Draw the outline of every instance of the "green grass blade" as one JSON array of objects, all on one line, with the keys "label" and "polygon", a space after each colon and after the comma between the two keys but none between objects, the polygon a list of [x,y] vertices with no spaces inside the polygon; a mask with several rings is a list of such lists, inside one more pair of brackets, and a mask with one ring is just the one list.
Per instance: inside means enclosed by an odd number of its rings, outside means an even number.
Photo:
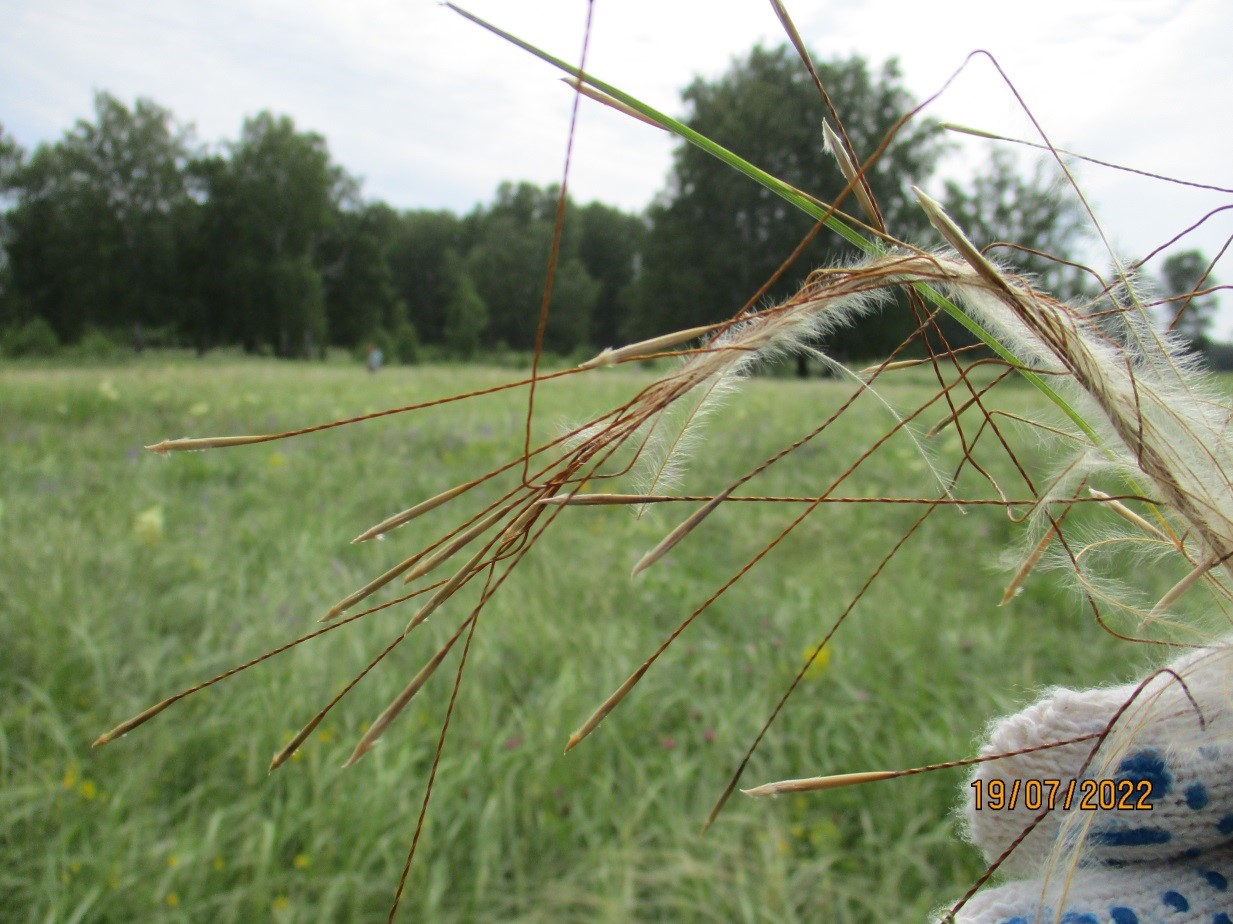
[{"label": "green grass blade", "polygon": [[[884,255],[885,247],[878,241],[868,239],[834,215],[826,205],[759,168],[679,121],[634,97],[451,3],[445,3],[447,7],[475,24],[608,95],[762,185],[827,227],[870,256]],[[1098,437],[1090,425],[1039,375],[1022,367],[1017,358],[975,320],[933,287],[921,282],[913,286],[921,295],[953,318],[1000,357],[1018,368],[1021,375],[1062,411],[1094,443],[1099,445]]]}]

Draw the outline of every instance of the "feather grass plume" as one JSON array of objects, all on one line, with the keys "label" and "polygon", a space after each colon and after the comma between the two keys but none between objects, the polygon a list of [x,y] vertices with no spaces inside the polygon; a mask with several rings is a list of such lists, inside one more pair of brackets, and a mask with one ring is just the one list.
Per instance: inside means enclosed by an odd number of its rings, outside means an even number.
[{"label": "feather grass plume", "polygon": [[1190,537],[1177,547],[1191,562],[1208,562],[1206,571],[1220,570],[1220,590],[1227,597],[1233,563],[1233,444],[1229,440],[1232,415],[1228,403],[1211,387],[1193,355],[1187,355],[1181,342],[1155,330],[1137,306],[1113,304],[1123,320],[1121,337],[1112,335],[1090,315],[1060,302],[1001,271],[979,253],[936,202],[917,192],[931,221],[953,245],[978,279],[947,283],[969,311],[1000,338],[1025,366],[1063,377],[1084,407],[1084,418],[1094,426],[1096,438],[1087,444],[1052,490],[1068,490],[1075,482],[1109,470],[1133,486],[1144,482],[1161,502],[1153,510],[1170,535]]}]

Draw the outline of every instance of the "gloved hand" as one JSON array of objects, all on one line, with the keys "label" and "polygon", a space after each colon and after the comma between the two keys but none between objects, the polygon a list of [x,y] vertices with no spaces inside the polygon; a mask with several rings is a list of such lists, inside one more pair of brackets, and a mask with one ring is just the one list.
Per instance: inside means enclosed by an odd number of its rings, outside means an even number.
[{"label": "gloved hand", "polygon": [[1103,742],[1094,739],[978,764],[965,795],[968,836],[992,864],[1046,808],[1054,806],[1000,865],[999,874],[1014,881],[980,890],[953,918],[961,924],[1233,924],[1233,649],[1228,642],[1189,652],[1142,684],[1083,691],[1056,689],[1025,710],[995,723],[981,756],[1017,751],[1111,729]]}]

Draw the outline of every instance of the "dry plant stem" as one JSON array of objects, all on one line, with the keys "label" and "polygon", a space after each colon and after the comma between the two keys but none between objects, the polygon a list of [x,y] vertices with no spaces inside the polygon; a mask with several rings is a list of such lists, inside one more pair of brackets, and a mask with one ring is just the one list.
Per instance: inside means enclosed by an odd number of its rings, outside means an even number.
[{"label": "dry plant stem", "polygon": [[[466,523],[435,543],[411,556],[336,603],[319,621],[328,622],[406,572],[408,582],[432,570],[514,509],[521,501],[505,504],[524,488],[515,488],[493,503],[473,519],[470,526]],[[475,486],[521,464],[524,460],[521,457],[478,478],[446,491],[373,528],[369,533],[384,532],[386,524],[396,521],[402,523],[449,501]],[[569,439],[573,434],[565,435],[535,450],[531,455],[537,455],[549,448]],[[540,471],[536,477],[542,477],[562,463],[558,460]],[[587,427],[596,426],[612,414],[593,420]],[[424,563],[424,558],[446,543],[445,547],[434,554]]]},{"label": "dry plant stem", "polygon": [[[821,641],[813,650],[777,703],[743,756],[725,788],[713,806],[702,828],[703,833],[711,827],[737,787],[741,776],[759,745],[816,658],[847,619],[873,583],[898,552],[932,514],[939,508],[931,505],[908,529],[879,563],[831,626]],[[803,514],[799,519],[790,525],[789,530],[805,518]],[[786,530],[779,538],[787,534]]]},{"label": "dry plant stem", "polygon": [[434,570],[479,536],[487,531],[517,508],[522,501],[516,501],[504,505],[478,520],[431,556],[414,567],[403,576],[403,583],[409,583]]},{"label": "dry plant stem", "polygon": [[[281,440],[398,414],[420,410],[475,398],[530,385],[533,379],[527,378],[471,392],[385,410],[298,429],[271,434],[165,440],[144,448],[159,454],[176,451],[196,451],[215,448],[226,448]],[[578,374],[579,369],[567,369],[538,376],[537,380],[541,382],[566,376]]]},{"label": "dry plant stem", "polygon": [[457,669],[446,712],[442,724],[428,780],[426,784],[414,834],[388,915],[387,921],[392,924],[397,912],[405,886],[406,881],[422,832],[449,729],[471,646],[481,610],[495,588],[491,587],[492,573],[491,569],[488,578],[489,585],[485,589],[480,602],[467,620],[469,628]]},{"label": "dry plant stem", "polygon": [[500,506],[511,498],[516,491],[511,491],[488,507],[474,518],[441,539],[404,560],[338,602],[321,618],[320,622],[328,622],[405,573],[405,582],[409,582],[434,569],[507,514],[516,504],[512,503]]},{"label": "dry plant stem", "polygon": [[[736,788],[741,776],[759,745],[819,654],[847,619],[875,581],[908,541],[941,505],[931,505],[913,522],[881,560],[835,620],[822,640],[812,651],[809,657],[799,670],[762,726],[711,810],[702,828],[704,832],[711,827]],[[955,471],[955,479],[970,457],[965,454]],[[763,555],[787,534],[786,531],[763,551]],[[807,510],[798,520],[788,526],[788,530],[792,529],[811,511]],[[974,438],[973,446],[983,432],[983,428]],[[917,414],[930,405],[931,401],[919,408]]]},{"label": "dry plant stem", "polygon": [[[399,513],[394,515],[365,531],[351,542],[359,543],[383,534],[439,507],[478,486],[524,463],[523,457],[519,456],[513,460],[495,468],[481,476],[446,490]],[[532,456],[540,455],[572,439],[582,430],[598,426],[606,419],[617,414],[619,410],[597,418],[538,447],[532,452]],[[502,500],[510,498],[516,492],[509,492]]]},{"label": "dry plant stem", "polygon": [[1168,329],[1171,332],[1175,331],[1182,320],[1183,316],[1193,303],[1194,298],[1211,292],[1223,287],[1217,286],[1208,289],[1204,289],[1204,284],[1210,276],[1217,262],[1228,248],[1233,236],[1225,240],[1226,241],[1220,252],[1209,262],[1202,275],[1190,291],[1182,297],[1183,300],[1170,322]]},{"label": "dry plant stem", "polygon": [[582,76],[585,71],[590,39],[594,0],[587,0],[587,12],[581,53],[575,81],[579,91],[575,92],[571,110],[561,184],[557,199],[553,229],[537,325],[525,422],[524,445],[523,483],[528,483],[534,410],[539,367],[552,297],[567,205],[570,172],[579,111],[582,95],[580,89],[583,84]]},{"label": "dry plant stem", "polygon": [[881,217],[867,187],[848,154],[847,149],[826,120],[822,122],[825,147],[832,153],[849,185],[853,187],[855,195],[862,208],[875,226],[881,226]]},{"label": "dry plant stem", "polygon": [[[530,450],[530,419],[533,413],[534,387],[533,381],[527,414],[528,422],[523,464],[523,488],[531,494],[531,498],[511,502],[490,513],[463,531],[452,541],[408,575],[408,580],[431,570],[481,534],[487,531],[522,504],[527,504],[514,519],[514,523],[533,524],[538,493],[555,491],[592,456],[604,448],[603,443],[591,447],[583,446],[563,459],[552,463],[536,475],[538,479],[563,466],[565,471],[556,477],[556,481],[541,488],[531,488],[528,468],[530,459],[535,453]],[[352,763],[370,749],[384,731],[436,669],[456,639],[456,635],[420,672],[403,691],[386,709],[357,746],[348,764]],[[404,636],[426,619],[460,587],[478,572],[485,557],[495,544],[514,541],[510,534],[513,523],[499,536],[490,540],[412,617],[404,631]],[[607,434],[611,436],[614,430],[622,438],[632,431],[627,423],[623,424],[619,411]],[[559,242],[559,223],[564,216],[558,211],[558,234],[554,239],[554,248]],[[490,569],[496,563],[494,559],[486,564]],[[541,336],[545,317],[541,314]],[[537,341],[536,358],[541,348]],[[552,265],[551,258],[549,270],[551,277]],[[605,415],[600,422],[613,415]]]},{"label": "dry plant stem", "polygon": [[[998,605],[1003,606],[1012,601],[1027,578],[1036,567],[1052,542],[1056,534],[1055,527],[1051,526],[1044,533],[1004,590]],[[1066,512],[1057,521],[1059,527]]]},{"label": "dry plant stem", "polygon": [[319,618],[319,622],[326,623],[335,619],[351,607],[386,585],[411,568],[423,557],[424,552],[418,552],[399,563],[338,602],[325,614]]},{"label": "dry plant stem", "polygon": [[[1203,217],[1152,250],[1132,266],[1136,269],[1143,266],[1157,255],[1178,242],[1183,238],[1200,227],[1217,214],[1233,209],[1233,205],[1225,205],[1213,209],[1206,213]],[[1218,261],[1230,245],[1230,238],[1226,240],[1215,260]],[[1208,291],[1228,288],[1228,286],[1218,286]]]},{"label": "dry plant stem", "polygon": [[821,777],[783,780],[748,789],[742,789],[740,793],[752,797],[771,797],[791,793],[813,792],[881,781],[904,775],[903,771],[864,771]]},{"label": "dry plant stem", "polygon": [[[861,381],[860,386],[839,409],[818,428],[773,456],[737,480],[723,493],[725,497],[818,435],[833,423],[856,399],[870,383]],[[635,574],[651,564],[702,522],[719,504],[710,502],[677,527],[663,542],[644,557],[635,568]],[[949,397],[951,384],[909,417],[901,421],[871,447],[856,464],[858,465],[874,451],[941,396]],[[809,298],[799,295],[774,311],[786,313],[797,305],[810,305]],[[897,348],[887,360],[887,365],[920,332],[920,328]],[[892,258],[888,263],[892,267],[899,265],[900,261]],[[965,450],[965,458],[975,466],[969,455]],[[833,491],[839,482],[835,482],[827,492]],[[840,480],[847,477],[853,469],[849,469]],[[808,283],[803,292],[812,291]],[[961,381],[968,383],[964,376]]]},{"label": "dry plant stem", "polygon": [[441,729],[413,838],[389,914],[389,920],[392,921],[399,905],[409,870],[414,858],[434,786],[456,699],[474,635],[483,608],[534,545],[560,512],[560,509],[550,511],[546,522],[542,524],[536,532],[527,534],[500,576],[493,580],[496,562],[490,563],[483,593],[469,619],[470,625],[460,660],[445,717]]},{"label": "dry plant stem", "polygon": [[1049,151],[1056,155],[1061,155],[1108,168],[1191,188],[1233,194],[1233,189],[1183,180],[1101,160],[1065,149],[1026,140],[1000,135],[984,130],[942,121],[940,127],[950,131]]},{"label": "dry plant stem", "polygon": [[931,427],[925,434],[926,439],[933,438],[953,424],[955,424],[963,413],[979,403],[981,397],[990,391],[1017,370],[1008,369],[996,377],[991,383],[972,395],[960,405],[952,408],[950,412]]},{"label": "dry plant stem", "polygon": [[1054,539],[1062,537],[1062,526],[1074,503],[1079,500],[1078,491],[1075,495],[1065,501],[1066,506],[1057,518],[1050,517],[1050,524],[1035,546],[1006,587],[998,606],[1004,606],[1014,598],[1023,584],[1037,566]]},{"label": "dry plant stem", "polygon": [[1126,497],[1114,497],[1089,487],[1089,494],[1094,498],[1105,503],[1116,514],[1145,532],[1163,542],[1173,545],[1180,553],[1185,554],[1184,547],[1180,545],[1175,537],[1169,536],[1121,502]]},{"label": "dry plant stem", "polygon": [[[356,745],[351,755],[343,765],[344,769],[351,766],[372,748],[385,730],[431,677],[462,634],[465,629],[472,625],[477,615],[473,612],[471,616],[462,622],[452,636],[420,670],[398,696],[389,704]],[[403,633],[393,641],[381,657],[383,657],[407,636]]]},{"label": "dry plant stem", "polygon": [[[842,152],[841,168],[846,161],[847,168],[844,172],[850,188],[854,189],[863,209],[878,232],[885,233],[886,229],[881,211],[877,206],[864,171],[857,171],[852,164],[858,159],[845,130],[841,119],[827,91],[800,35],[785,5],[779,0],[771,0],[771,4],[785,31],[809,73],[821,98],[836,126],[835,140],[840,143],[832,149],[838,159]],[[830,126],[824,121],[824,131],[831,131]]]},{"label": "dry plant stem", "polygon": [[[988,425],[1027,488],[1034,495],[1038,494],[1036,487],[994,419],[993,414],[983,403],[983,391],[974,387],[968,378],[972,370],[987,361],[983,359],[964,367],[960,364],[957,351],[951,347],[941,327],[932,323],[923,333],[923,339],[932,356],[936,355],[929,338],[930,329],[936,334],[945,350],[945,355],[960,378],[966,384],[975,406],[982,416],[982,426]],[[963,448],[963,460],[978,470],[1004,499],[1005,495],[995,480],[976,463],[972,455],[972,444],[965,435],[961,418],[947,388],[946,393],[947,403],[951,410],[953,423]],[[920,300],[917,286],[909,289],[910,301],[914,307]],[[935,363],[933,368],[940,388],[945,386],[939,364]],[[1027,372],[1017,362],[1008,362],[1009,366],[1023,373]]]},{"label": "dry plant stem", "polygon": [[[1040,502],[1038,498],[955,498],[879,496],[875,497],[793,496],[765,495],[761,496],[732,495],[726,498],[726,503],[791,503],[808,504],[818,502],[825,504],[896,504],[941,506],[996,506],[1010,508],[1039,506]],[[543,506],[638,506],[646,504],[673,503],[698,503],[713,500],[716,495],[580,494],[540,498],[535,504]],[[1064,503],[1068,505],[1079,503],[1107,504],[1121,500],[1151,501],[1138,495],[1105,496],[1052,499],[1051,504]]]},{"label": "dry plant stem", "polygon": [[1057,150],[1014,84],[1007,75],[994,55],[982,49],[974,53],[983,55],[987,58],[1003,80],[1014,97],[1019,107],[1032,124],[1052,158],[1056,163],[1079,200],[1084,210],[1101,240],[1119,275],[1125,282],[1125,273],[1114,249],[1106,234],[1100,221],[1066,163]]},{"label": "dry plant stem", "polygon": [[[856,374],[862,379],[868,379],[871,375],[928,365],[936,367],[938,363],[938,357],[932,353],[925,358],[904,360],[886,364],[880,364],[859,370]],[[949,349],[948,356],[956,356],[985,349],[984,344],[973,344],[968,346]]]},{"label": "dry plant stem", "polygon": [[675,528],[637,562],[632,571],[631,576],[635,576],[659,560],[683,539],[715,509],[726,500],[736,486],[733,485],[710,500],[702,507]]},{"label": "dry plant stem", "polygon": [[1229,553],[1224,556],[1211,557],[1202,562],[1170,589],[1157,603],[1149,614],[1149,618],[1157,617],[1163,613],[1200,580],[1209,576],[1211,571],[1230,557],[1233,553]]},{"label": "dry plant stem", "polygon": [[471,559],[458,570],[413,616],[404,630],[405,635],[424,621],[475,574],[479,565],[498,539],[493,539],[473,555]]},{"label": "dry plant stem", "polygon": [[427,591],[431,588],[425,588],[352,615],[330,625],[307,634],[232,668],[163,700],[101,735],[93,743],[92,747],[99,747],[121,737],[153,718],[173,704],[197,692],[289,650],[305,642],[335,630],[373,613],[399,604]]},{"label": "dry plant stem", "polygon": [[352,543],[360,543],[384,534],[444,504],[468,491],[500,471],[500,469],[480,478],[455,486],[390,517],[370,528],[352,540]]}]

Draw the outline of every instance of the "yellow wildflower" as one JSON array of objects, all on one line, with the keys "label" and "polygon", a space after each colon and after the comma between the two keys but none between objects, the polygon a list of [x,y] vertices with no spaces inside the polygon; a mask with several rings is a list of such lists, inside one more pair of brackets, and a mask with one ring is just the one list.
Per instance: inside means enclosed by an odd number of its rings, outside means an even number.
[{"label": "yellow wildflower", "polygon": [[141,541],[149,546],[154,546],[162,539],[164,532],[164,517],[161,505],[157,505],[138,514],[135,518],[133,524],[133,533]]},{"label": "yellow wildflower", "polygon": [[829,646],[808,646],[804,652],[805,659],[810,662],[804,673],[804,679],[816,679],[824,672],[829,662],[831,654]]}]

